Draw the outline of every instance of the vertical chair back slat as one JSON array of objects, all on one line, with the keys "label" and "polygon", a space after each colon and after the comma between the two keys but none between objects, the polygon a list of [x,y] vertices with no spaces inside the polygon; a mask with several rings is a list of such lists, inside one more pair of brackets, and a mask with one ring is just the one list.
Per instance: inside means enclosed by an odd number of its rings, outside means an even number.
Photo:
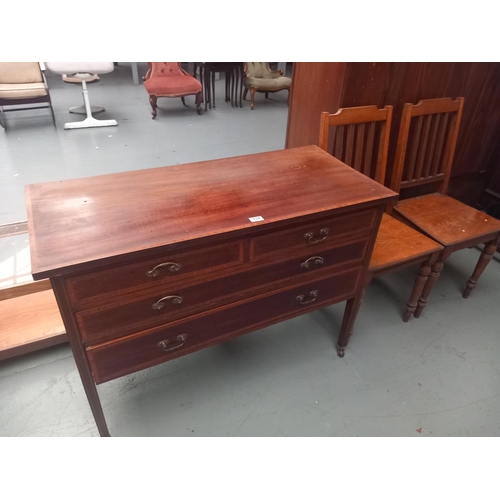
[{"label": "vertical chair back slat", "polygon": [[443,98],[420,101],[417,105],[405,104],[402,117],[390,188],[398,193],[403,189],[426,184],[438,184],[437,192],[445,193],[448,185],[463,107],[464,99]]},{"label": "vertical chair back slat", "polygon": [[[365,107],[341,108],[334,114],[322,113],[320,127],[320,139],[319,146],[324,150],[358,171],[372,178],[378,182],[384,184],[390,126],[392,118],[392,105],[379,110],[376,106],[363,106]],[[334,133],[333,144],[329,140]],[[331,149],[328,144],[332,144]]]}]

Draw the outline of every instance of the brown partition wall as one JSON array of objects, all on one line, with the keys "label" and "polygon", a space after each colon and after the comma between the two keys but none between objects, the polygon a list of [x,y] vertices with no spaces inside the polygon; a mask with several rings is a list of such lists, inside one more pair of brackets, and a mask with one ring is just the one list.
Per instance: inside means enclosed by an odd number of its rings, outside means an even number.
[{"label": "brown partition wall", "polygon": [[336,112],[339,107],[374,105],[381,107],[389,104],[394,106],[387,174],[390,177],[403,105],[407,102],[417,103],[421,99],[464,96],[465,100],[464,111],[452,171],[449,194],[471,205],[475,205],[496,169],[500,167],[500,63],[372,63],[300,63],[294,63],[286,142],[286,148],[318,143],[320,115],[323,111]]}]

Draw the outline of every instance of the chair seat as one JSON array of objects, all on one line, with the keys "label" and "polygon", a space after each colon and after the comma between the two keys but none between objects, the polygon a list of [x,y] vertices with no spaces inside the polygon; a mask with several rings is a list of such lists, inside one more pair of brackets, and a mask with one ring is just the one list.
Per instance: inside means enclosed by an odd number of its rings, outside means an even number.
[{"label": "chair seat", "polygon": [[500,220],[462,203],[446,195],[436,193],[399,201],[395,208],[398,214],[417,226],[429,236],[443,245],[448,246],[461,243],[488,235],[500,231]]},{"label": "chair seat", "polygon": [[37,97],[46,96],[48,92],[43,82],[41,83],[26,83],[4,84],[0,84],[0,99],[7,99],[32,98]]},{"label": "chair seat", "polygon": [[249,88],[249,87],[253,87],[257,90],[269,90],[267,91],[279,90],[289,88],[291,84],[291,78],[281,76],[277,78],[265,78],[245,77],[245,86]]},{"label": "chair seat", "polygon": [[412,258],[416,260],[431,254],[443,248],[440,244],[417,231],[391,216],[384,213],[381,222],[377,236],[369,267],[369,271],[374,273],[386,269],[399,266],[397,264],[408,263]]},{"label": "chair seat", "polygon": [[113,62],[46,62],[45,65],[52,73],[71,75],[78,73],[84,73],[88,75],[85,78],[93,74],[102,74],[111,72],[114,70],[114,66]]},{"label": "chair seat", "polygon": [[175,75],[177,76],[154,77],[148,79],[143,83],[148,93],[159,97],[178,96],[194,94],[202,91],[202,84],[196,79],[188,75]]}]

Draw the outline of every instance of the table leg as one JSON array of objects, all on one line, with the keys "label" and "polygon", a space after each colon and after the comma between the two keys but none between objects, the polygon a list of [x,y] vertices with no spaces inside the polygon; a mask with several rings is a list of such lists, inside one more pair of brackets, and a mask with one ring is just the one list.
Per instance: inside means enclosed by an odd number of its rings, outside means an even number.
[{"label": "table leg", "polygon": [[63,280],[62,278],[52,278],[50,281],[60,309],[61,314],[68,338],[87,398],[99,432],[102,437],[109,437],[110,435],[105,419],[96,386],[84,347],[78,338],[78,330],[71,312],[71,308],[65,294]]}]

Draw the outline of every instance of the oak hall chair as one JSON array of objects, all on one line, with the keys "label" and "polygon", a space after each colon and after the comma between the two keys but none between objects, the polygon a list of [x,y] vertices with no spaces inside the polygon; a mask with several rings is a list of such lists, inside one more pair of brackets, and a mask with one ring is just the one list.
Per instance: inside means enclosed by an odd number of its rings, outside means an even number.
[{"label": "oak hall chair", "polygon": [[144,85],[149,95],[149,99],[152,110],[152,118],[155,119],[157,115],[157,99],[160,97],[180,97],[185,106],[185,96],[192,95],[196,95],[196,105],[198,114],[201,114],[201,105],[203,101],[202,92],[202,84],[195,78],[182,69],[180,62],[148,62],[148,70],[145,76],[143,77]]},{"label": "oak hall chair", "polygon": [[[55,118],[48,87],[43,73],[38,62],[0,62],[0,124],[6,129],[6,122],[4,112],[11,111],[17,111],[35,109],[49,107],[51,112],[53,122],[55,126]],[[45,102],[45,106],[2,109],[5,106],[11,106],[31,104],[36,104]]]},{"label": "oak hall chair", "polygon": [[[493,217],[460,202],[446,195],[464,103],[464,99],[460,97],[455,100],[448,98],[422,100],[416,105],[409,103],[405,104],[402,116],[391,184],[391,189],[403,195],[394,207],[396,215],[440,243],[444,247],[433,264],[429,278],[425,285],[414,316],[418,317],[426,304],[430,293],[443,268],[444,262],[453,252],[482,243],[486,244],[474,270],[466,285],[463,295],[466,299],[476,286],[479,279],[495,252],[500,236],[500,221]],[[421,188],[426,185],[430,194],[415,197],[405,196],[405,191],[417,187]]]},{"label": "oak hall chair", "polygon": [[275,71],[271,70],[268,62],[245,62],[243,67],[244,75],[245,73],[244,84],[245,89],[244,91],[243,98],[245,100],[249,89],[251,96],[251,108],[253,111],[255,92],[264,92],[266,100],[269,93],[284,90],[288,90],[288,101],[290,91],[291,79],[283,76],[283,70]]},{"label": "oak hall chair", "polygon": [[[341,108],[334,115],[327,112],[321,114],[319,147],[360,172],[384,185],[392,112],[392,105],[379,110],[376,106],[365,106],[363,107]],[[367,275],[367,284],[374,278],[389,272],[417,264],[421,264],[403,314],[403,321],[407,322],[416,309],[418,300],[429,275],[433,263],[443,248],[440,244],[424,235],[388,214],[384,213],[380,224]]]}]

